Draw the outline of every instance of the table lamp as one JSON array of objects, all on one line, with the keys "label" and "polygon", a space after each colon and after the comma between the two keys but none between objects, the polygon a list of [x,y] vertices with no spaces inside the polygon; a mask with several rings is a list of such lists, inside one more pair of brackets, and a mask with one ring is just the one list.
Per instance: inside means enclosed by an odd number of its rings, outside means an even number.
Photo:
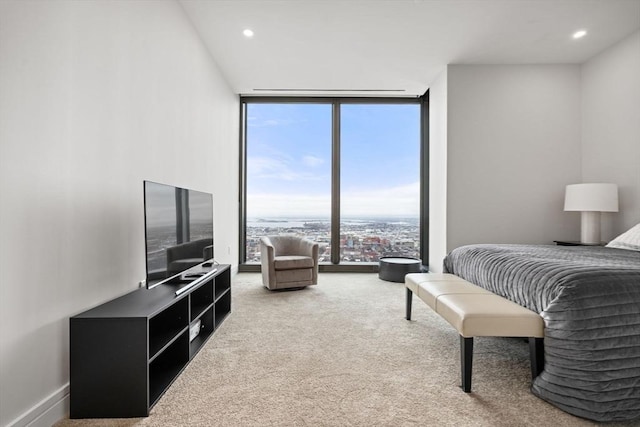
[{"label": "table lamp", "polygon": [[585,183],[581,184],[566,185],[566,187],[564,211],[581,211],[581,244],[600,244],[600,212],[618,212],[618,188],[616,184],[602,183]]}]

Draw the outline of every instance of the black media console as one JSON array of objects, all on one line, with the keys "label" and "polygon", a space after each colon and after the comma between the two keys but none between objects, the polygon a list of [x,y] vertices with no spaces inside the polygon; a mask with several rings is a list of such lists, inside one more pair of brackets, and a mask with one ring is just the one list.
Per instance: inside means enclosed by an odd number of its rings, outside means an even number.
[{"label": "black media console", "polygon": [[[231,309],[231,278],[229,265],[216,265],[217,271],[210,270],[199,282],[176,297],[176,291],[189,284],[161,284],[151,289],[142,288],[70,318],[70,418],[120,418],[148,416],[153,406],[225,319]],[[206,268],[196,267],[206,272]]]}]

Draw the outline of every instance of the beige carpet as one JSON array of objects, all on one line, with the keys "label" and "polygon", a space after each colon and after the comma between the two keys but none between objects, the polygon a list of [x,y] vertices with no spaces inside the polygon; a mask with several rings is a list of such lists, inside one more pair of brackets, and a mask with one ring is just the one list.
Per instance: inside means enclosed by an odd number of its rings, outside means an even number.
[{"label": "beige carpet", "polygon": [[[479,338],[475,343],[472,393],[466,394],[460,390],[459,339],[456,331],[414,296],[414,321],[404,320],[404,284],[381,281],[375,274],[324,273],[320,275],[319,285],[294,292],[270,292],[261,286],[260,275],[243,273],[233,279],[232,313],[152,410],[150,417],[124,420],[63,420],[55,426],[423,426],[585,426],[596,424],[567,414],[531,394],[528,345],[521,339]],[[639,425],[633,423],[607,425]]]}]

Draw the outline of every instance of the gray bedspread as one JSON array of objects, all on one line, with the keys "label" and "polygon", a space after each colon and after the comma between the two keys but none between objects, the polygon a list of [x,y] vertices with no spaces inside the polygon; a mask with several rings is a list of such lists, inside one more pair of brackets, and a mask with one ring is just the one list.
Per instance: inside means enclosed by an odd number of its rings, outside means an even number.
[{"label": "gray bedspread", "polygon": [[444,260],[444,270],[467,280],[541,314],[545,322],[545,369],[535,380],[531,389],[535,395],[574,415],[598,421],[614,421],[640,419],[640,252],[602,247],[529,245],[485,245],[464,246],[453,250]]}]

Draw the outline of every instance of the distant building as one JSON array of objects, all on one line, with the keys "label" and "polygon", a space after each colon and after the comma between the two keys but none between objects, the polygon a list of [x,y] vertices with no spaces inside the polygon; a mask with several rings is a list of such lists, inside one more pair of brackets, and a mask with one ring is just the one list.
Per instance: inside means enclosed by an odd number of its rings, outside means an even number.
[{"label": "distant building", "polygon": [[[419,231],[419,224],[417,220],[410,222],[389,222],[378,220],[374,222],[359,221],[349,222],[341,224],[340,247],[340,259],[344,262],[377,262],[382,256],[399,256],[419,258],[420,254]],[[329,222],[316,221],[304,222],[302,226],[293,227],[286,221],[268,223],[270,226],[251,227],[248,222],[246,232],[246,259],[248,263],[260,263],[260,238],[267,235],[290,234],[308,238],[319,243],[319,263],[331,263],[331,228]]]}]

